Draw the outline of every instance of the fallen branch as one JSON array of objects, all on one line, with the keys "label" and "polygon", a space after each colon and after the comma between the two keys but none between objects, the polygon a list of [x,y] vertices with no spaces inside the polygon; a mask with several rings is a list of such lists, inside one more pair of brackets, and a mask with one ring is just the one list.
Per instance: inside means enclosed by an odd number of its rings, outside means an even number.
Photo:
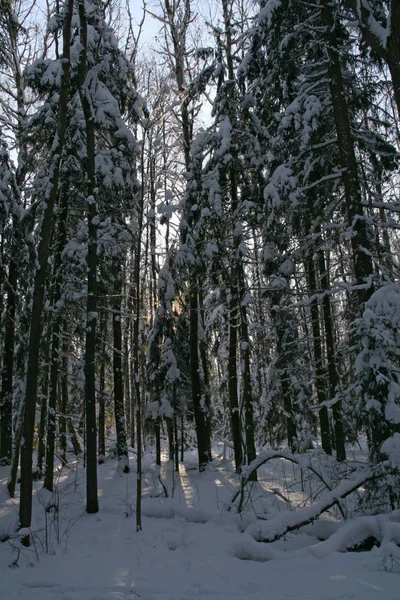
[{"label": "fallen branch", "polygon": [[365,469],[360,472],[352,479],[345,480],[332,490],[327,493],[321,500],[311,505],[292,511],[288,510],[280,512],[269,520],[258,524],[253,524],[246,530],[256,540],[268,543],[276,541],[288,533],[310,524],[322,514],[368,481],[376,477],[375,473],[369,469]]},{"label": "fallen branch", "polygon": [[[240,494],[238,509],[240,513],[243,505],[245,487],[252,479],[252,475],[260,467],[269,461],[277,458],[284,459],[297,465],[301,468],[311,471],[325,486],[330,491],[332,491],[331,483],[327,481],[327,478],[318,465],[312,464],[312,459],[307,455],[295,455],[291,453],[272,450],[265,451],[249,465],[243,468],[240,488],[233,497],[231,504],[233,505]],[[335,502],[336,503],[343,518],[346,519],[345,511],[338,498]]]},{"label": "fallen branch", "polygon": [[160,473],[158,476],[158,479],[164,491],[165,497],[166,498],[168,498],[168,493],[167,488],[162,479]]}]

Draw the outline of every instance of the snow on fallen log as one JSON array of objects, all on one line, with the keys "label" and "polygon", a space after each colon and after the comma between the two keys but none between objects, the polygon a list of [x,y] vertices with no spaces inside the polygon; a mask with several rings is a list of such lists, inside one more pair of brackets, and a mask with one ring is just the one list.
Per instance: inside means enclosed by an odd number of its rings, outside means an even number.
[{"label": "snow on fallen log", "polygon": [[336,487],[326,493],[322,499],[308,506],[293,511],[287,510],[281,512],[273,516],[267,521],[259,522],[249,526],[246,531],[257,541],[272,542],[277,540],[288,533],[311,523],[323,513],[338,503],[339,500],[346,497],[375,476],[374,472],[369,469],[364,469],[354,475],[353,478],[344,480]]},{"label": "snow on fallen log", "polygon": [[168,498],[159,503],[144,501],[142,508],[142,512],[143,516],[154,518],[171,519],[178,517],[183,518],[190,522],[203,524],[208,522],[216,516],[196,507],[183,506],[176,504],[173,500]]},{"label": "snow on fallen log", "polygon": [[240,541],[236,543],[232,554],[242,560],[253,560],[259,562],[263,562],[276,559],[285,560],[310,554],[317,558],[324,558],[335,552],[349,552],[363,550],[366,542],[370,543],[370,547],[379,546],[385,568],[392,569],[394,563],[400,566],[400,511],[394,511],[388,515],[364,516],[344,522],[337,531],[326,540],[290,551],[279,549],[273,544],[259,544],[249,533],[245,533]]}]

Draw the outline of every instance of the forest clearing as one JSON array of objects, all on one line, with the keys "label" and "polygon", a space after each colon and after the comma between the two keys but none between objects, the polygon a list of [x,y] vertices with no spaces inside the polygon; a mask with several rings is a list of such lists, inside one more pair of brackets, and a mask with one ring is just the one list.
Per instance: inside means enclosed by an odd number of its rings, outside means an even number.
[{"label": "forest clearing", "polygon": [[[136,532],[135,519],[136,471],[133,456],[129,475],[117,472],[115,460],[111,459],[99,467],[99,515],[86,515],[84,499],[84,469],[73,462],[57,474],[55,491],[51,495],[37,482],[34,500],[34,518],[32,527],[34,546],[27,549],[20,546],[17,536],[0,545],[1,598],[31,600],[130,600],[137,597],[146,600],[298,600],[399,600],[400,551],[391,540],[382,541],[378,530],[385,527],[384,520],[377,526],[360,516],[359,507],[362,491],[352,494],[344,503],[352,519],[344,524],[337,509],[323,515],[312,524],[271,544],[255,541],[257,524],[266,525],[268,521],[324,497],[327,491],[316,476],[281,459],[269,463],[260,469],[259,479],[244,502],[242,513],[238,514],[231,500],[241,485],[222,444],[213,449],[215,458],[205,473],[199,473],[196,467],[196,452],[189,452],[177,474],[165,455],[161,467],[156,465],[152,454],[145,454],[144,468],[143,531]],[[0,535],[13,531],[18,517],[17,503],[6,499],[4,492],[0,498]],[[380,545],[368,551],[345,551],[374,535],[378,535]],[[3,491],[5,471],[4,467],[0,472]],[[359,448],[354,461],[363,459]],[[315,455],[322,470],[321,455]],[[354,520],[355,528],[347,526]]]}]

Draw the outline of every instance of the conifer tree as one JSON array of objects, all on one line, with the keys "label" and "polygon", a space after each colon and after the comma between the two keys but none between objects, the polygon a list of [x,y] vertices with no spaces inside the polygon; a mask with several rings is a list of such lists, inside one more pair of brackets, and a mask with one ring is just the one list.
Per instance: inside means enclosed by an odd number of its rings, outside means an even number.
[{"label": "conifer tree", "polygon": [[[21,489],[19,515],[20,525],[23,529],[31,526],[32,510],[32,457],[38,377],[39,356],[38,349],[41,332],[41,319],[43,308],[44,292],[50,241],[52,230],[54,205],[57,197],[60,165],[67,125],[67,111],[69,95],[71,23],[73,8],[72,0],[66,4],[65,10],[63,34],[63,60],[58,62],[58,66],[61,70],[61,86],[59,91],[58,122],[51,157],[49,161],[49,175],[47,184],[44,189],[44,200],[45,204],[41,226],[41,237],[38,249],[38,266],[35,274],[29,338],[23,429],[23,444],[21,450]],[[30,544],[29,535],[24,538],[26,544]]]}]

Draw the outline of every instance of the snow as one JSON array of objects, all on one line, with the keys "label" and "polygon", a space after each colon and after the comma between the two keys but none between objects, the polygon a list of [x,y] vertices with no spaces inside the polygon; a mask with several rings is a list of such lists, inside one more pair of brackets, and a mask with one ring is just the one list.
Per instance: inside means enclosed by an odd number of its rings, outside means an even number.
[{"label": "snow", "polygon": [[[259,544],[245,531],[259,512],[256,498],[265,485],[281,489],[286,476],[281,461],[278,469],[270,463],[262,471],[264,482],[259,483],[253,504],[241,515],[226,510],[239,484],[239,478],[221,452],[206,472],[201,474],[194,468],[196,452],[187,452],[185,463],[176,474],[164,455],[162,467],[156,467],[152,454],[146,454],[144,464],[143,532],[135,532],[136,467],[135,454],[130,452],[130,474],[119,473],[115,460],[108,460],[98,468],[100,513],[87,515],[84,509],[84,468],[74,463],[57,474],[57,492],[35,494],[33,528],[36,545],[28,549],[22,548],[17,537],[0,544],[0,599],[47,600],[193,600],[399,600],[399,524],[388,517],[363,517],[339,527],[332,521],[319,522],[300,534],[291,534],[275,544]],[[11,532],[16,521],[18,499],[11,501],[6,496],[7,468],[0,469],[0,532]],[[346,542],[362,538],[365,531],[381,536],[384,541],[381,547],[362,553],[343,553],[339,551]],[[282,511],[285,502],[270,490],[267,511]],[[334,530],[333,534],[325,543],[316,538]],[[48,553],[45,552],[44,530],[47,518]],[[45,511],[54,502],[58,503],[57,510]],[[35,490],[41,490],[41,482],[34,482]],[[166,499],[160,480],[169,493]]]},{"label": "snow", "polygon": [[362,9],[366,10],[368,14],[367,25],[368,29],[374,36],[378,41],[383,49],[386,49],[387,43],[387,39],[390,34],[390,20],[387,28],[383,27],[374,17],[372,8],[368,0],[357,0],[357,14],[359,17],[359,21],[365,25],[362,13]]},{"label": "snow", "polygon": [[261,10],[258,17],[258,21],[261,23],[266,20],[267,26],[270,27],[272,22],[273,16],[275,11],[281,6],[282,2],[281,0],[267,0],[267,1]]},{"label": "snow", "polygon": [[385,440],[381,447],[382,453],[386,454],[388,458],[389,462],[391,468],[396,469],[400,467],[400,433],[394,433],[393,436]]},{"label": "snow", "polygon": [[290,167],[285,165],[281,165],[276,168],[271,177],[270,181],[264,189],[264,200],[270,200],[273,207],[278,207],[281,202],[281,198],[280,194],[283,192],[286,193],[295,189],[297,182]]}]

